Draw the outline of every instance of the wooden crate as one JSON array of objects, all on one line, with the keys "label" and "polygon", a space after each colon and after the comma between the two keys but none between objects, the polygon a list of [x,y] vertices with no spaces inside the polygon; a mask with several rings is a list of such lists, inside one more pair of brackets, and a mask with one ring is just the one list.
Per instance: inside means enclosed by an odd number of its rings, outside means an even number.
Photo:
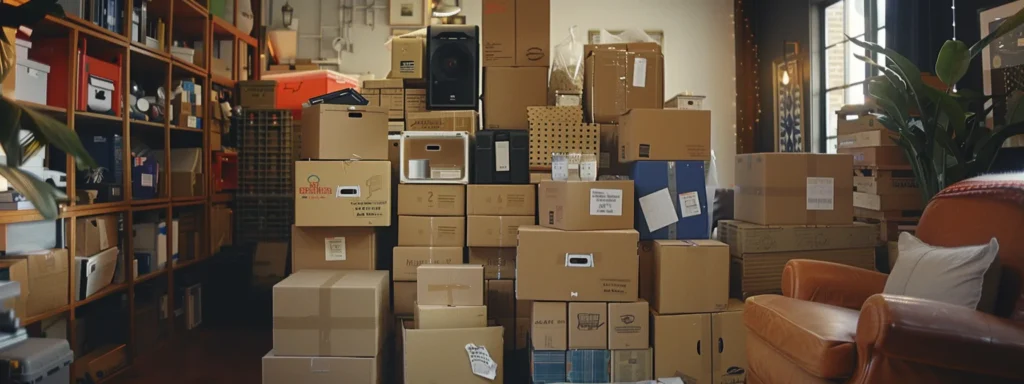
[{"label": "wooden crate", "polygon": [[916,227],[919,220],[915,218],[911,219],[879,219],[860,217],[856,217],[855,220],[861,222],[876,224],[879,226],[879,238],[880,244],[897,240],[900,232],[908,232],[912,233],[916,232]]}]

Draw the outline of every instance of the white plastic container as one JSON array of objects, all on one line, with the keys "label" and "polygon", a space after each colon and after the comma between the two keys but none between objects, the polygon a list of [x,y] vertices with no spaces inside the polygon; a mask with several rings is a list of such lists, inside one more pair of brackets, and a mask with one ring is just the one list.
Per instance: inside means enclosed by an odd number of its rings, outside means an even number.
[{"label": "white plastic container", "polygon": [[[469,184],[469,136],[466,132],[407,131],[402,133],[400,141],[400,182],[404,184]],[[415,159],[418,164],[429,166],[429,173],[423,176],[424,170],[413,172],[410,162]]]},{"label": "white plastic container", "polygon": [[24,56],[19,53],[17,58],[15,80],[15,99],[45,105],[47,101],[47,91],[48,77],[50,70],[50,66],[27,59],[27,50]]},{"label": "white plastic container", "polygon": [[679,94],[665,102],[664,109],[702,110],[702,103],[706,97],[697,95]]},{"label": "white plastic container", "polygon": [[27,40],[20,39],[16,39],[16,56],[19,60],[28,58],[28,53],[32,46],[32,42]]}]

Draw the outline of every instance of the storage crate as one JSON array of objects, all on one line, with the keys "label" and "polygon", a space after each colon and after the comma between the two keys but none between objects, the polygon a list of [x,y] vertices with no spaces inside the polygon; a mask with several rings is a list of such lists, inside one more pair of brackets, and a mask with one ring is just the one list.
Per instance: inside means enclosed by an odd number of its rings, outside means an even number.
[{"label": "storage crate", "polygon": [[238,186],[236,192],[234,217],[237,236],[235,244],[254,243],[260,241],[288,241],[294,219],[294,164],[296,153],[294,142],[294,123],[290,110],[246,109],[242,111],[239,129],[233,130],[238,150]]},{"label": "storage crate", "polygon": [[239,245],[256,243],[262,241],[282,241],[286,242],[290,240],[291,227],[294,222],[294,199],[290,197],[285,198],[277,197],[248,197],[240,196],[235,198],[235,222],[237,230],[234,243]]}]

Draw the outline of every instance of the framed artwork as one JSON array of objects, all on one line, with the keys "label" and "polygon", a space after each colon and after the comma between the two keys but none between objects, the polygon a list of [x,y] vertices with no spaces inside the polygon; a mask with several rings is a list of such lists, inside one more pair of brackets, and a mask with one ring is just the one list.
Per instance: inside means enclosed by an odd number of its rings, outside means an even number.
[{"label": "framed artwork", "polygon": [[430,0],[389,0],[389,25],[394,26],[424,26],[428,24],[430,12]]},{"label": "framed artwork", "polygon": [[[664,30],[644,30],[644,32],[657,42],[659,45],[664,46]],[[596,29],[588,30],[588,44],[603,44],[600,40],[601,30]],[[618,35],[624,32],[624,30],[607,30],[605,31],[613,35]]]},{"label": "framed artwork", "polygon": [[[1024,92],[1024,27],[1019,27],[995,41],[984,49],[982,53],[982,65],[984,93],[988,95],[1008,95],[1018,92]],[[1007,18],[1013,15],[1024,7],[1024,0],[1020,0],[986,10],[979,13],[981,36],[985,36],[998,27]],[[1004,123],[1007,110],[1004,104],[998,104],[986,119],[989,127]],[[1007,140],[1004,146],[1017,147],[1024,147],[1024,135],[1018,135]],[[992,106],[991,100],[985,107]]]},{"label": "framed artwork", "polygon": [[[804,152],[804,138],[803,136],[805,116],[803,101],[803,79],[799,57],[788,60],[776,60],[773,64],[774,127],[774,136],[775,140],[774,151],[779,152]],[[788,78],[788,82],[783,80]]]}]

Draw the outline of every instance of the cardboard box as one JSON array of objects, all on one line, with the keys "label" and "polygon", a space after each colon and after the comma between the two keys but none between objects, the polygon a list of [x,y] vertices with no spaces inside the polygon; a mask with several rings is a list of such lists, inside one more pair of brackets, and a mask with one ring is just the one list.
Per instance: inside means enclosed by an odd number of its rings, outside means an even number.
[{"label": "cardboard box", "polygon": [[405,88],[404,105],[405,115],[407,119],[410,113],[422,113],[426,111],[426,97],[427,99],[426,89],[418,88]]},{"label": "cardboard box", "polygon": [[742,255],[732,258],[732,264],[730,268],[730,290],[732,296],[744,298],[758,294],[781,292],[782,276],[783,270],[787,262],[794,259],[810,259],[838,263],[875,271],[875,251],[873,247],[866,248],[831,250],[782,252]]},{"label": "cardboard box", "polygon": [[568,302],[568,349],[608,349],[608,303],[575,302]]},{"label": "cardboard box", "polygon": [[363,83],[363,89],[375,89],[380,95],[380,107],[387,109],[388,113],[388,118],[394,120],[400,120],[404,118],[404,83],[402,79],[379,79],[377,80],[365,80]]},{"label": "cardboard box", "polygon": [[417,286],[415,281],[394,281],[393,284],[394,296],[393,301],[393,313],[396,315],[414,315],[416,303]]},{"label": "cardboard box", "polygon": [[743,319],[744,304],[741,300],[731,299],[726,312],[711,313],[711,322],[712,340],[719,343],[718,348],[712,348],[712,368],[714,383],[732,383],[745,382],[746,372],[749,368],[746,356],[746,336],[747,332]]},{"label": "cardboard box", "polygon": [[527,106],[547,106],[547,83],[548,69],[546,65],[539,67],[484,67],[484,125],[486,129],[529,129],[529,124],[527,116]]},{"label": "cardboard box", "polygon": [[364,270],[376,270],[376,250],[377,240],[374,228],[370,227],[301,227],[293,226],[291,248],[293,272],[305,269]]},{"label": "cardboard box", "polygon": [[652,380],[654,372],[653,367],[654,358],[652,348],[638,350],[615,350],[611,351],[611,382],[636,382],[648,380]]},{"label": "cardboard box", "polygon": [[547,66],[549,61],[550,39],[550,0],[485,0],[483,4],[482,41],[483,67],[543,66]]},{"label": "cardboard box", "polygon": [[492,325],[502,326],[504,333],[503,338],[505,351],[511,351],[515,350],[516,338],[516,327],[515,318],[498,318],[496,319],[489,319],[488,321],[493,323]]},{"label": "cardboard box", "polygon": [[240,105],[246,108],[265,109],[272,109],[276,107],[276,96],[277,82],[270,80],[251,80],[238,82],[240,93]]},{"label": "cardboard box", "polygon": [[854,207],[863,208],[878,211],[919,210],[924,209],[925,204],[920,194],[881,195],[859,192],[853,192],[853,203]]},{"label": "cardboard box", "polygon": [[468,264],[484,265],[484,278],[489,280],[498,279],[515,279],[516,273],[516,248],[473,247],[468,248]]},{"label": "cardboard box", "polygon": [[463,247],[458,247],[398,246],[393,249],[392,279],[396,281],[417,281],[417,269],[420,265],[439,264],[445,265],[450,264],[463,264]]},{"label": "cardboard box", "polygon": [[476,265],[450,265],[430,264],[417,267],[417,303],[421,305],[480,306],[484,305],[484,295],[485,291],[482,266]]},{"label": "cardboard box", "polygon": [[369,101],[369,104],[366,106],[381,107],[381,98],[379,89],[369,89],[363,88],[360,93],[361,95]]},{"label": "cardboard box", "polygon": [[606,230],[629,229],[634,228],[634,186],[632,180],[608,180],[591,182],[579,181],[544,181],[538,186],[539,204],[539,224],[546,227],[572,231],[589,230]]},{"label": "cardboard box", "polygon": [[839,135],[837,139],[837,148],[860,148],[886,146],[897,146],[898,133],[893,132],[886,130],[875,130],[849,134]]},{"label": "cardboard box", "polygon": [[532,306],[530,336],[531,334],[531,345],[534,350],[556,350],[563,351],[568,349],[568,314],[567,303],[563,302],[533,302]]},{"label": "cardboard box", "polygon": [[262,383],[267,384],[282,384],[328,382],[342,382],[356,384],[376,384],[381,382],[381,378],[385,376],[383,369],[383,360],[380,356],[367,358],[351,357],[311,357],[279,356],[275,355],[275,351],[270,351],[262,358]]},{"label": "cardboard box", "polygon": [[484,0],[481,28],[482,39],[481,46],[483,67],[497,66],[510,67],[516,65],[516,12],[516,0]]},{"label": "cardboard box", "polygon": [[504,318],[511,319],[516,317],[516,304],[514,284],[514,280],[486,280],[486,302],[488,315],[487,317],[491,319],[500,319]]},{"label": "cardboard box", "polygon": [[[118,217],[115,215],[104,215],[79,218],[75,221],[75,231],[76,235],[74,256],[81,257],[91,256],[104,250],[113,247],[118,246]],[[66,231],[70,232],[70,222],[68,222]]]},{"label": "cardboard box", "polygon": [[707,347],[700,348],[696,346],[712,346],[711,314],[665,315],[661,315],[656,312],[652,311],[652,337],[654,353],[654,377],[680,377],[687,383],[712,383],[712,353],[707,353]]},{"label": "cardboard box", "polygon": [[728,275],[730,258],[728,245],[714,240],[656,240],[654,244],[654,299],[651,304],[656,311],[663,314],[694,313],[723,311],[726,307],[729,295]]},{"label": "cardboard box", "polygon": [[654,281],[654,241],[640,241],[638,245],[639,271],[639,288],[640,298],[649,302],[653,301]]},{"label": "cardboard box", "polygon": [[411,112],[407,110],[405,123],[405,130],[410,131],[461,131],[468,132],[473,137],[477,129],[479,116],[476,111],[467,110],[463,111],[415,111]]},{"label": "cardboard box", "polygon": [[388,160],[387,142],[388,122],[387,111],[380,107],[341,105],[318,104],[303,109],[303,118],[301,122],[301,144],[299,157],[305,159],[330,160]]},{"label": "cardboard box", "polygon": [[[461,383],[482,383],[502,384],[504,372],[503,365],[504,358],[503,337],[503,327],[485,327],[483,328],[441,329],[426,330],[403,328],[402,335],[405,343],[403,347],[404,357],[404,384]],[[468,353],[480,356],[485,351],[496,366],[495,377],[492,381],[474,374],[467,360],[467,347],[470,343],[480,349]]]},{"label": "cardboard box", "polygon": [[466,221],[465,217],[403,216],[399,216],[398,234],[398,246],[425,246],[448,247],[461,247],[466,245]]},{"label": "cardboard box", "polygon": [[566,353],[567,367],[566,378],[569,383],[606,383],[610,382],[610,350],[570,350]]},{"label": "cardboard box", "polygon": [[862,166],[877,167],[883,169],[910,169],[910,165],[902,148],[898,147],[877,147],[855,148],[840,148],[836,151],[840,154],[852,155],[853,159],[853,165],[858,166]]},{"label": "cardboard box", "polygon": [[93,378],[99,378],[111,376],[115,373],[128,367],[128,349],[126,345],[122,344],[109,344],[104,345],[89,353],[78,358],[78,363],[73,365],[74,375],[76,382],[89,382]]},{"label": "cardboard box", "polygon": [[[625,176],[629,174],[630,170],[628,163],[623,163],[619,161],[618,132],[618,125],[614,124],[600,124],[600,143],[599,166],[599,173],[602,175],[616,175]],[[549,177],[551,173],[546,173]]]},{"label": "cardboard box", "polygon": [[873,247],[878,241],[878,226],[857,222],[841,225],[815,226],[765,226],[734,220],[721,220],[719,224],[720,239],[730,245],[730,254],[738,256],[743,254],[777,252],[842,249]]},{"label": "cardboard box", "polygon": [[630,109],[641,108],[662,109],[664,104],[664,58],[658,43],[631,43],[619,44],[584,45],[584,75],[583,100],[585,116],[588,122],[603,124],[614,124],[619,122],[619,117]]},{"label": "cardboard box", "polygon": [[483,305],[477,306],[458,306],[436,305],[417,305],[414,319],[416,329],[444,329],[467,328],[478,328],[487,326],[487,317],[488,307]]},{"label": "cardboard box", "polygon": [[641,240],[666,239],[705,239],[710,237],[710,212],[705,181],[704,161],[642,161],[631,164],[630,179],[634,181],[635,203],[635,228],[639,230]]},{"label": "cardboard box", "polygon": [[202,173],[190,172],[171,172],[171,197],[196,197],[203,196],[204,186],[204,178]]},{"label": "cardboard box", "polygon": [[530,360],[530,373],[532,382],[537,383],[561,383],[566,381],[566,374],[567,370],[566,363],[566,353],[562,351],[529,350]]},{"label": "cardboard box", "polygon": [[467,190],[466,215],[491,216],[529,216],[536,214],[536,200],[537,190],[535,185],[468,185]]},{"label": "cardboard box", "polygon": [[876,170],[871,170],[872,174],[868,176],[854,176],[854,184],[855,192],[859,192],[882,195],[913,194],[920,194],[919,187],[912,171],[908,170],[880,171]]},{"label": "cardboard box", "polygon": [[[622,115],[617,134],[620,162],[629,162],[645,160],[690,160],[709,161],[711,152],[711,111],[701,110],[641,109],[632,109]],[[670,140],[665,138],[677,138]]]},{"label": "cardboard box", "polygon": [[512,247],[517,245],[518,228],[522,225],[533,225],[537,222],[535,216],[468,216],[466,222],[466,244],[471,247]]},{"label": "cardboard box", "polygon": [[548,181],[552,180],[550,172],[530,172],[530,184],[536,185],[543,181]]},{"label": "cardboard box", "polygon": [[273,287],[273,351],[283,356],[315,356],[376,357],[385,347],[383,343],[387,335],[389,288],[387,271],[347,271],[303,270],[293,274]]},{"label": "cardboard box", "polygon": [[761,153],[736,156],[735,178],[736,182],[735,219],[763,225],[816,225],[849,224],[853,216],[852,175],[850,171],[853,166],[850,156],[840,155],[797,153]]},{"label": "cardboard box", "polygon": [[391,226],[391,164],[387,161],[297,161],[295,169],[295,225],[301,227],[370,226]]},{"label": "cardboard box", "polygon": [[634,230],[578,231],[564,231],[536,226],[524,226],[519,228],[519,243],[517,259],[517,300],[541,300],[631,302],[636,301],[638,293],[637,282],[638,270],[637,251],[638,233]]},{"label": "cardboard box", "polygon": [[[515,322],[516,327],[515,334],[516,339],[515,346],[515,350],[520,351],[526,350],[529,346],[529,334],[531,322],[529,317],[516,317]],[[525,314],[528,315],[530,311],[526,311]]]},{"label": "cardboard box", "polygon": [[837,120],[837,131],[838,135],[847,135],[870,131],[883,131],[887,130],[877,119],[875,116],[869,114],[858,116],[854,119],[848,119],[841,115]]},{"label": "cardboard box", "polygon": [[28,296],[31,292],[28,277],[28,264],[26,260],[22,259],[0,259],[0,272],[2,272],[8,277],[2,281],[19,282],[20,294],[14,298],[9,299],[3,302],[4,308],[13,309],[16,316],[22,321],[31,316],[26,309],[26,303]]},{"label": "cardboard box", "polygon": [[393,78],[412,79],[420,79],[424,78],[425,72],[425,38],[421,37],[408,37],[404,38],[396,38],[391,41],[391,69],[389,77]]},{"label": "cardboard box", "polygon": [[466,216],[466,185],[416,184],[399,184],[398,189],[398,214],[414,216]]},{"label": "cardboard box", "polygon": [[608,303],[608,349],[616,350],[621,349],[642,349],[650,347],[649,336],[649,303],[643,300],[632,303]]},{"label": "cardboard box", "polygon": [[4,256],[9,259],[25,259],[26,277],[26,286],[21,286],[21,294],[24,298],[25,312],[17,315],[24,317],[32,317],[69,304],[69,258],[66,249],[51,249],[30,252],[22,254]]},{"label": "cardboard box", "polygon": [[[275,284],[286,277],[286,273],[288,252],[288,244],[284,242],[258,242],[254,253],[253,262],[252,275],[259,285],[271,286]],[[154,271],[144,272],[149,273]]]}]

